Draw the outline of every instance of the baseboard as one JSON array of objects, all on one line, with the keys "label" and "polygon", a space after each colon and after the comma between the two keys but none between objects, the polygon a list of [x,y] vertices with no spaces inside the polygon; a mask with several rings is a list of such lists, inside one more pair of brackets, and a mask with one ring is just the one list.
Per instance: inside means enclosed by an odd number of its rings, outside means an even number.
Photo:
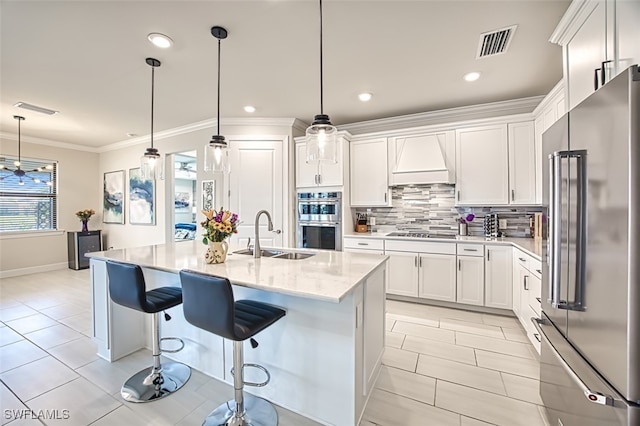
[{"label": "baseboard", "polygon": [[495,308],[470,305],[452,302],[440,301],[429,299],[418,298],[406,296],[387,294],[385,299],[392,300],[401,301],[421,304],[470,311],[475,312],[492,314],[517,318],[512,310],[508,310]]},{"label": "baseboard", "polygon": [[68,268],[68,261],[60,263],[45,265],[23,268],[8,270],[4,271],[0,271],[0,279],[37,273],[47,272],[50,271],[64,269]]}]

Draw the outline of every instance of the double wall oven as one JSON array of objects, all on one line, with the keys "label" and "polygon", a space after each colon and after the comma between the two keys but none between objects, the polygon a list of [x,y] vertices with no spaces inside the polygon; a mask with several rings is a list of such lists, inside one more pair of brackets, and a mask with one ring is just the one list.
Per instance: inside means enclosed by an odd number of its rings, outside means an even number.
[{"label": "double wall oven", "polygon": [[341,224],[342,206],[342,194],[339,192],[320,192],[318,193],[298,193],[297,200],[297,204],[298,210],[297,247],[302,248],[310,248],[334,250],[342,251],[342,228]]}]

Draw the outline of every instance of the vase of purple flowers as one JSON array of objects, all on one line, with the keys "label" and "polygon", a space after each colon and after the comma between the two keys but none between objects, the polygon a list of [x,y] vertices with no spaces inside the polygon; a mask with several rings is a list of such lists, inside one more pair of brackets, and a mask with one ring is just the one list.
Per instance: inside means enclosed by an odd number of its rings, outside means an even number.
[{"label": "vase of purple flowers", "polygon": [[464,217],[460,217],[459,220],[459,235],[462,236],[467,236],[468,234],[468,223],[472,221],[475,217],[475,215],[470,213],[471,214],[468,214]]}]

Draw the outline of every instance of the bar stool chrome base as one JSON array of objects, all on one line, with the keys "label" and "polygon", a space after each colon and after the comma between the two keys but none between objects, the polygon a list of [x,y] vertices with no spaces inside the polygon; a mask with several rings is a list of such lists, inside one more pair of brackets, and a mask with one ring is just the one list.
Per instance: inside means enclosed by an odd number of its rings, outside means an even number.
[{"label": "bar stool chrome base", "polygon": [[241,417],[235,417],[234,414],[236,404],[234,400],[227,401],[219,406],[207,416],[202,426],[278,426],[278,416],[274,406],[264,399],[245,394],[244,398],[245,414]]},{"label": "bar stool chrome base", "polygon": [[140,371],[126,381],[121,390],[121,395],[126,401],[138,403],[154,401],[169,395],[182,387],[187,382],[190,377],[191,371],[189,367],[184,364],[175,362],[164,362],[158,372],[154,373],[152,367],[148,367]]}]

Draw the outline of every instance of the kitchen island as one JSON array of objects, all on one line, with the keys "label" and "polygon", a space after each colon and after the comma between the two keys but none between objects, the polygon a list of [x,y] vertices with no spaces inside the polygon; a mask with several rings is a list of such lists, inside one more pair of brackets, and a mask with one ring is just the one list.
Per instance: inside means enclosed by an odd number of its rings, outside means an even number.
[{"label": "kitchen island", "polygon": [[[228,278],[232,282],[235,299],[253,299],[279,306],[288,311],[285,317],[255,337],[260,345],[257,349],[245,348],[245,362],[261,364],[271,372],[271,382],[265,388],[245,387],[247,391],[323,424],[334,425],[354,425],[358,424],[380,369],[384,349],[386,256],[332,251],[313,251],[313,256],[299,260],[264,257],[256,259],[249,255],[233,254],[231,250],[224,264],[206,264],[203,256],[207,248],[198,241],[193,241],[91,253],[91,268],[93,339],[98,347],[98,355],[111,362],[150,345],[150,316],[112,303],[108,295],[108,280],[105,261],[109,259],[140,265],[144,273],[148,289],[164,286],[180,286],[178,271],[187,269]],[[185,348],[179,353],[162,355],[182,362],[210,376],[231,383],[232,343],[189,324],[184,318],[181,305],[167,311],[173,319],[161,322],[161,335],[180,337],[185,341]],[[261,381],[262,377],[247,369],[245,381]]]}]

